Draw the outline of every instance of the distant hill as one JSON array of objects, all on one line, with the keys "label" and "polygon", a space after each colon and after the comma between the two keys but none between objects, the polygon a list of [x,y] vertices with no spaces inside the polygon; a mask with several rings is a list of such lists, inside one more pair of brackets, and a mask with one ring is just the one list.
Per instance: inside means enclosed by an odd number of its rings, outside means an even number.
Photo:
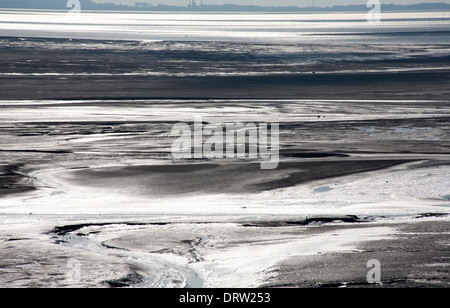
[{"label": "distant hill", "polygon": [[[321,12],[352,11],[366,11],[369,9],[364,5],[356,5],[324,7],[305,7],[289,6],[285,7],[275,6],[270,7],[266,6],[237,5],[233,4],[217,5],[199,5],[181,6],[159,5],[155,6],[140,2],[136,2],[136,6],[121,5],[117,5],[110,3],[102,4],[96,3],[90,0],[80,0],[82,10],[104,10],[127,11],[205,11],[228,12]],[[34,9],[66,10],[67,0],[0,0],[0,8]],[[382,7],[383,11],[450,11],[450,4],[446,3],[421,3],[423,4],[405,5],[383,4]]]}]

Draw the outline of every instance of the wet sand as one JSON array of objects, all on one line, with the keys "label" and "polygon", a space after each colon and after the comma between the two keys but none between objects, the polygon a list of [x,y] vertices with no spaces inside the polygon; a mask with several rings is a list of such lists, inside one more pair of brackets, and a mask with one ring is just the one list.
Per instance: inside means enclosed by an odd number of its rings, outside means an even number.
[{"label": "wet sand", "polygon": [[[332,253],[292,258],[283,262],[275,271],[277,278],[265,285],[267,287],[333,288],[448,288],[450,283],[449,254],[450,250],[448,246],[450,222],[448,219],[437,219],[433,221],[419,216],[410,223],[393,223],[399,232],[393,239],[360,243],[357,248],[360,252],[346,254]],[[366,277],[371,267],[367,267],[367,262],[372,259],[380,260],[381,266],[381,283],[369,284]],[[331,232],[349,227],[339,227],[329,226],[321,228],[323,232]],[[379,227],[387,226],[380,222]]]},{"label": "wet sand", "polygon": [[57,176],[64,180],[67,176],[70,182],[79,185],[84,185],[96,188],[118,189],[127,186],[133,187],[137,193],[149,196],[173,196],[193,194],[220,194],[224,193],[231,194],[255,193],[293,186],[317,180],[330,178],[377,170],[409,162],[408,160],[342,160],[338,161],[286,162],[281,163],[275,172],[270,172],[260,169],[260,164],[226,164],[222,165],[206,164],[147,166],[137,166],[118,168],[81,169]]},{"label": "wet sand", "polygon": [[[0,124],[3,136],[0,142],[0,236],[1,258],[0,285],[10,287],[123,287],[130,286],[153,287],[367,287],[449,287],[448,234],[449,221],[448,210],[449,120],[448,55],[429,57],[423,54],[399,60],[359,61],[284,65],[279,53],[265,54],[266,46],[246,46],[251,51],[241,52],[233,45],[220,45],[215,52],[195,53],[169,45],[164,51],[141,50],[133,44],[126,53],[115,46],[93,51],[89,41],[71,43],[65,40],[23,42],[8,37],[8,45],[2,46]],[[191,124],[195,115],[202,115],[205,123],[250,122],[280,122],[280,168],[269,172],[260,170],[257,161],[220,160],[173,161],[170,150],[172,125],[179,122]],[[368,285],[365,279],[368,259],[380,259],[383,285]],[[81,276],[72,280],[73,260],[80,262]],[[427,52],[417,47],[406,47],[406,53]],[[236,63],[242,63],[242,73],[235,75]],[[331,46],[308,46],[322,52]],[[222,72],[233,73],[221,75],[214,70],[220,62]],[[85,50],[73,51],[75,46],[89,45]],[[377,52],[384,53],[387,46],[378,46]],[[431,51],[441,50],[443,46],[431,46]],[[228,48],[224,55],[218,51]]]},{"label": "wet sand", "polygon": [[[368,287],[373,288],[414,288],[419,287],[448,288],[450,281],[448,261],[448,232],[450,223],[447,214],[424,213],[408,219],[390,219],[374,218],[359,220],[346,216],[308,218],[293,224],[272,217],[263,224],[246,220],[237,221],[230,218],[225,224],[212,217],[194,221],[151,222],[146,218],[121,218],[117,220],[84,217],[82,224],[58,225],[54,230],[50,227],[63,217],[47,215],[35,217],[34,226],[30,228],[30,222],[23,221],[21,231],[8,225],[1,233],[0,244],[2,248],[2,270],[0,277],[3,287],[163,287],[184,286],[197,288],[204,287],[249,287],[282,288],[288,287],[315,288]],[[381,284],[368,284],[366,277],[369,270],[366,265],[372,258],[381,262]],[[82,273],[78,279],[72,280],[67,275],[70,259],[80,263]],[[45,224],[37,223],[42,219],[48,220]],[[165,272],[168,268],[174,269],[170,274]],[[72,217],[72,223],[78,222]]]},{"label": "wet sand", "polygon": [[[105,102],[57,102],[11,102],[1,110],[10,117],[2,122],[4,137],[0,149],[2,160],[1,241],[3,258],[0,284],[11,287],[125,287],[129,286],[148,287],[261,287],[311,287],[372,286],[364,282],[367,258],[379,258],[382,263],[382,287],[448,286],[448,267],[445,260],[448,223],[445,179],[448,167],[448,110],[446,101],[412,102],[406,106],[401,102],[340,102],[338,107],[332,102],[310,103],[301,101],[269,102],[250,101],[234,102],[227,101],[222,105],[235,108],[223,113],[218,122],[226,122],[235,117],[236,110],[254,110],[247,119],[257,122],[267,118],[268,110],[281,119],[280,167],[272,171],[261,171],[257,162],[221,160],[173,161],[169,150],[172,138],[168,137],[173,124],[188,119],[201,112],[209,122],[218,102],[198,101],[189,103],[185,101],[118,101],[107,107]],[[81,262],[81,278],[75,281],[68,279],[72,262]],[[417,225],[421,215],[428,221]],[[443,231],[432,231],[439,225]]]},{"label": "wet sand", "polygon": [[0,167],[0,197],[9,194],[17,194],[26,192],[34,190],[35,188],[31,181],[26,175],[19,173],[20,168],[24,165],[5,165]]},{"label": "wet sand", "polygon": [[0,85],[3,100],[26,99],[148,99],[154,98],[205,99],[221,98],[316,99],[447,99],[450,94],[448,87],[450,61],[445,44],[422,45],[386,44],[361,44],[357,46],[347,43],[335,45],[326,42],[301,44],[250,44],[219,42],[162,42],[106,41],[55,39],[0,37],[3,43],[0,52],[4,56],[0,60]]},{"label": "wet sand", "polygon": [[252,77],[161,77],[66,77],[62,80],[54,77],[0,77],[0,83],[3,99],[137,99],[160,98],[189,99],[216,98],[226,99],[239,98],[275,98],[284,99],[288,98],[317,99],[365,99],[375,97],[379,99],[445,99],[449,97],[450,70],[446,70],[434,71],[387,73],[313,74],[303,74],[282,76]]}]

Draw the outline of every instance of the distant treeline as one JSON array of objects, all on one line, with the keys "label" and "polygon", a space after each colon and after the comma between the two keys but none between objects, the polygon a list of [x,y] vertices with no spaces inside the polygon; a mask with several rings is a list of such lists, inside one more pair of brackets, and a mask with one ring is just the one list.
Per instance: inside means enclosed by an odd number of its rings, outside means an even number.
[{"label": "distant treeline", "polygon": [[[283,7],[279,6],[260,6],[231,4],[219,5],[190,5],[186,6],[156,5],[150,5],[143,2],[136,2],[135,6],[123,5],[118,5],[110,3],[101,4],[88,0],[80,0],[82,10],[104,10],[127,11],[205,11],[228,12],[322,12],[351,11],[367,11],[366,5],[355,5],[324,7],[307,7],[287,6]],[[43,9],[62,10],[67,9],[67,0],[0,0],[0,8],[35,9]],[[383,4],[381,8],[385,11],[450,11],[450,4],[446,3],[423,3],[421,4],[405,5]]]}]

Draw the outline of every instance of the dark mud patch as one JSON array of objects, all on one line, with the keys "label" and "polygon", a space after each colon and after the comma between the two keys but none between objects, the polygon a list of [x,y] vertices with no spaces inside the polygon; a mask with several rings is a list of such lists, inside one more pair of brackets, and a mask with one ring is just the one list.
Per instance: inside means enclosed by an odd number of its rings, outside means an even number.
[{"label": "dark mud patch", "polygon": [[[118,225],[137,226],[160,225],[166,225],[170,223],[146,223],[124,222],[109,222],[107,223],[93,223],[79,224],[60,226],[55,227],[55,228],[48,232],[48,234],[55,234],[59,236],[64,236],[68,234],[79,230],[86,227],[96,226],[98,227],[112,225]],[[88,234],[82,233],[78,233],[78,235],[82,236],[86,236]],[[94,232],[97,233],[99,232]]]},{"label": "dark mud patch", "polygon": [[8,150],[0,149],[0,152],[10,152],[29,153],[35,153],[54,154],[69,154],[73,152],[66,150],[13,150]]},{"label": "dark mud patch", "polygon": [[289,225],[302,225],[304,226],[316,224],[322,224],[338,222],[350,223],[354,223],[367,222],[367,220],[359,218],[358,216],[350,215],[342,217],[324,217],[306,218],[305,220],[301,221],[291,221],[285,222]]},{"label": "dark mud patch", "polygon": [[118,279],[105,281],[105,283],[111,287],[112,288],[124,288],[133,286],[140,283],[144,281],[144,277],[136,272],[134,269],[133,272],[122,278]]},{"label": "dark mud patch", "polygon": [[[414,223],[386,224],[378,224],[379,227],[387,226],[397,228],[398,234],[393,238],[371,241],[364,241],[358,244],[358,250],[353,253],[343,253],[337,252],[306,256],[296,256],[279,263],[273,271],[276,275],[261,287],[320,288],[448,288],[450,284],[448,265],[449,252],[448,243],[448,233],[450,222],[445,218],[437,218],[432,221],[418,221]],[[381,283],[370,284],[367,280],[367,275],[370,268],[366,265],[370,259],[380,260],[381,266]],[[374,227],[371,223],[369,227]],[[330,224],[329,228],[334,228]]]},{"label": "dark mud patch", "polygon": [[104,241],[100,244],[104,247],[110,249],[121,250],[126,251],[130,251],[127,249],[118,247],[108,244],[107,245],[105,241]]},{"label": "dark mud patch", "polygon": [[339,153],[318,152],[305,152],[307,151],[302,152],[280,151],[280,157],[289,158],[302,158],[309,159],[318,158],[341,157],[339,158],[349,157],[350,155]]},{"label": "dark mud patch", "polygon": [[275,170],[262,170],[259,163],[235,162],[229,164],[191,163],[186,163],[174,165],[112,167],[77,170],[71,171],[71,176],[68,180],[80,185],[104,189],[113,189],[117,188],[124,189],[128,187],[137,193],[147,196],[185,195],[200,194],[221,194],[258,193],[264,191],[290,187],[316,180],[345,176],[360,173],[374,171],[391,167],[412,161],[403,159],[393,160],[348,160],[344,158],[330,161],[282,161]]},{"label": "dark mud patch", "polygon": [[411,162],[411,160],[348,160],[344,161],[338,160],[336,161],[324,161],[304,163],[300,162],[286,163],[280,163],[280,164],[277,170],[289,170],[289,176],[283,179],[269,180],[259,184],[256,186],[261,190],[270,190],[289,187],[317,180],[345,176],[360,173],[374,171],[399,165],[404,163]]},{"label": "dark mud patch", "polygon": [[27,192],[35,190],[35,187],[29,183],[25,184],[21,184],[20,181],[28,177],[19,171],[22,166],[23,168],[23,164],[14,164],[8,165],[0,166],[0,197],[10,194],[14,194]]},{"label": "dark mud patch", "polygon": [[20,241],[31,240],[30,238],[8,238],[10,239],[6,239],[5,241],[10,242]]},{"label": "dark mud patch", "polygon": [[373,220],[372,218],[368,217],[361,218],[357,216],[353,215],[347,215],[343,216],[338,216],[330,217],[332,216],[320,217],[307,217],[303,220],[283,221],[269,221],[265,222],[247,223],[242,225],[245,227],[283,227],[296,226],[294,225],[300,226],[304,226],[321,225],[333,223],[358,223],[369,222]]},{"label": "dark mud patch", "polygon": [[425,218],[430,218],[445,217],[450,215],[450,214],[446,213],[425,213],[421,214],[415,217],[416,219]]}]

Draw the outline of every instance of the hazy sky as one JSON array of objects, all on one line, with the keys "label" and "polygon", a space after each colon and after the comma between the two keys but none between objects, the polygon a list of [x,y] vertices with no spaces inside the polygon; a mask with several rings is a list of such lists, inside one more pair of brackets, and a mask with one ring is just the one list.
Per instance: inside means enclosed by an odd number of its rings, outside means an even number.
[{"label": "hazy sky", "polygon": [[[292,5],[299,6],[311,6],[313,0],[203,0],[204,4],[222,4],[229,3],[247,5],[245,4],[258,5],[263,5],[286,6]],[[190,0],[93,0],[94,2],[103,3],[132,4],[136,2],[144,2],[155,5],[159,4],[180,5],[187,5]],[[315,0],[316,6],[344,5],[355,4],[366,4],[369,0]],[[426,3],[434,3],[438,2],[445,3],[450,3],[450,0],[380,0],[381,4],[386,3],[401,4]],[[196,0],[199,4],[201,0]]]}]

